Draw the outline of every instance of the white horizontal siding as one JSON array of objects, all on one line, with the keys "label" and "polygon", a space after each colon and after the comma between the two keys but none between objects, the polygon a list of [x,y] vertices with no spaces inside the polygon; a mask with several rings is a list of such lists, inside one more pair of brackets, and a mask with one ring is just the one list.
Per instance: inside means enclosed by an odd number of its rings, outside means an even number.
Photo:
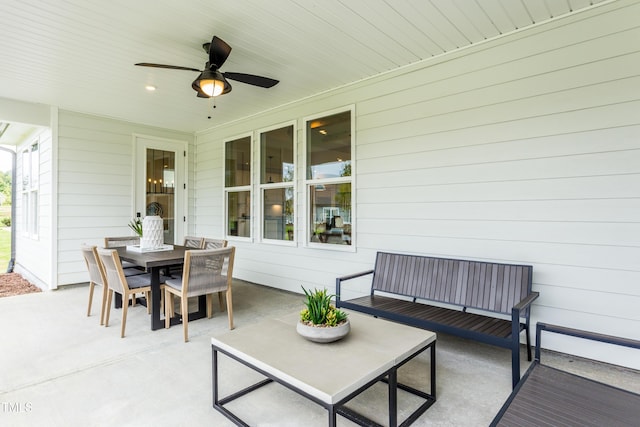
[{"label": "white horizontal siding", "polygon": [[142,134],[166,139],[185,140],[192,144],[193,135],[65,111],[59,111],[58,156],[58,273],[57,282],[61,285],[88,281],[88,275],[79,248],[82,243],[102,245],[105,236],[130,235],[132,231],[126,226],[133,217],[134,207],[133,171],[134,134]]},{"label": "white horizontal siding", "polygon": [[[242,242],[233,242],[238,247],[236,275],[247,280],[300,292],[300,285],[333,288],[337,276],[371,268],[377,250],[532,264],[534,288],[542,294],[533,309],[532,322],[544,321],[640,339],[638,310],[640,271],[640,50],[640,2],[618,2],[501,38],[272,111],[197,135],[197,230],[202,234],[221,234],[223,140],[293,118],[299,120],[299,130],[305,116],[355,103],[356,119],[356,253]],[[640,359],[630,360],[623,351],[606,353],[568,340],[550,339],[546,346],[640,368]],[[297,204],[298,234],[305,220],[304,189],[300,184]],[[367,292],[368,280],[361,280],[346,291],[352,295]],[[304,175],[299,148],[299,178]]]}]

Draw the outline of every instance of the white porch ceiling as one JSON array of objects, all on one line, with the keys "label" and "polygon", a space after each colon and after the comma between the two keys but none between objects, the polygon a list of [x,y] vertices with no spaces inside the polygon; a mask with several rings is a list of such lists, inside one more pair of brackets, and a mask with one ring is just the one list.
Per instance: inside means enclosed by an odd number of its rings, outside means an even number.
[{"label": "white porch ceiling", "polygon": [[[58,106],[65,109],[189,132],[203,130],[382,73],[593,6],[605,0],[270,0],[190,0],[160,2],[155,0],[3,0],[0,16],[0,97]],[[134,67],[135,62],[149,62],[203,68],[207,56],[200,46],[214,35],[224,39],[233,49],[222,70],[262,75],[281,80],[278,85],[268,90],[231,81],[233,92],[216,99],[217,108],[212,110],[212,101],[196,97],[190,85],[198,74],[187,71]],[[144,90],[146,84],[157,86],[155,93]]]}]

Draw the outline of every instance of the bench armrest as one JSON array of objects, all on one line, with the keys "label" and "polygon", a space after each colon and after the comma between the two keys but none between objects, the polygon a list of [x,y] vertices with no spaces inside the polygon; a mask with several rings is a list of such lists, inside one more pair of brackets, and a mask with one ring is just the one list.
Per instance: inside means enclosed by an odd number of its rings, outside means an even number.
[{"label": "bench armrest", "polygon": [[372,269],[373,270],[369,270],[340,277],[336,278],[336,300],[340,302],[341,296],[341,282],[364,276],[366,275],[373,274],[374,270]]},{"label": "bench armrest", "polygon": [[531,293],[512,308],[512,310],[516,310],[519,312],[530,306],[533,301],[539,297],[539,292],[531,292]]},{"label": "bench armrest", "polygon": [[619,337],[581,330],[555,325],[538,322],[536,328],[536,342],[535,359],[540,362],[541,332],[543,331],[556,333],[576,337],[610,344],[638,349],[640,349],[640,341],[626,338]]},{"label": "bench armrest", "polygon": [[[512,330],[513,336],[517,336],[519,333],[519,324],[521,316],[521,312],[529,309],[529,307],[533,301],[539,297],[539,292],[532,292],[517,304],[513,306],[511,312]],[[527,331],[529,327],[529,317],[527,312],[526,319],[527,327]],[[531,356],[529,352],[529,361]]]}]

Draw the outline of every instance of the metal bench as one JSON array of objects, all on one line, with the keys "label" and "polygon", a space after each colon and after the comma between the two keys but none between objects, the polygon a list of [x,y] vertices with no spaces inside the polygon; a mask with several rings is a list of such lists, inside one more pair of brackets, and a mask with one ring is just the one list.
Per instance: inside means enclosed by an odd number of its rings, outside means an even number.
[{"label": "metal bench", "polygon": [[584,426],[628,426],[637,425],[640,421],[640,394],[628,391],[552,367],[541,364],[540,356],[541,332],[545,331],[622,346],[640,349],[640,341],[631,340],[553,325],[538,323],[536,330],[536,344],[535,359],[517,386],[513,391],[491,424],[491,426],[507,426],[530,427],[543,425]]},{"label": "metal bench", "polygon": [[[532,267],[528,266],[390,253],[378,252],[374,269],[336,278],[336,306],[358,311],[429,330],[446,333],[512,350],[512,386],[516,385],[520,378],[520,333],[525,330],[528,357],[531,361],[530,318],[530,305],[538,296],[539,292],[532,292]],[[367,275],[372,275],[370,295],[343,301],[343,282]]]}]

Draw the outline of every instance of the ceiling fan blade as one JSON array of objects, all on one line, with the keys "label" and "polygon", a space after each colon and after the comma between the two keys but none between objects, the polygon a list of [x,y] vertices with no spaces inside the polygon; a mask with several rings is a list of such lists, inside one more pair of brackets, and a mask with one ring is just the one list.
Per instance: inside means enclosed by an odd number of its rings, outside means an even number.
[{"label": "ceiling fan blade", "polygon": [[224,63],[228,57],[232,49],[228,44],[221,39],[216,36],[214,36],[209,47],[209,63],[219,69]]},{"label": "ceiling fan blade", "polygon": [[200,72],[201,70],[189,67],[178,66],[170,65],[159,64],[149,63],[137,63],[134,65],[139,66],[170,69],[181,70]]},{"label": "ceiling fan blade", "polygon": [[270,88],[274,86],[280,82],[274,79],[269,78],[250,74],[229,72],[222,72],[223,76],[226,78],[248,84],[265,88]]}]

